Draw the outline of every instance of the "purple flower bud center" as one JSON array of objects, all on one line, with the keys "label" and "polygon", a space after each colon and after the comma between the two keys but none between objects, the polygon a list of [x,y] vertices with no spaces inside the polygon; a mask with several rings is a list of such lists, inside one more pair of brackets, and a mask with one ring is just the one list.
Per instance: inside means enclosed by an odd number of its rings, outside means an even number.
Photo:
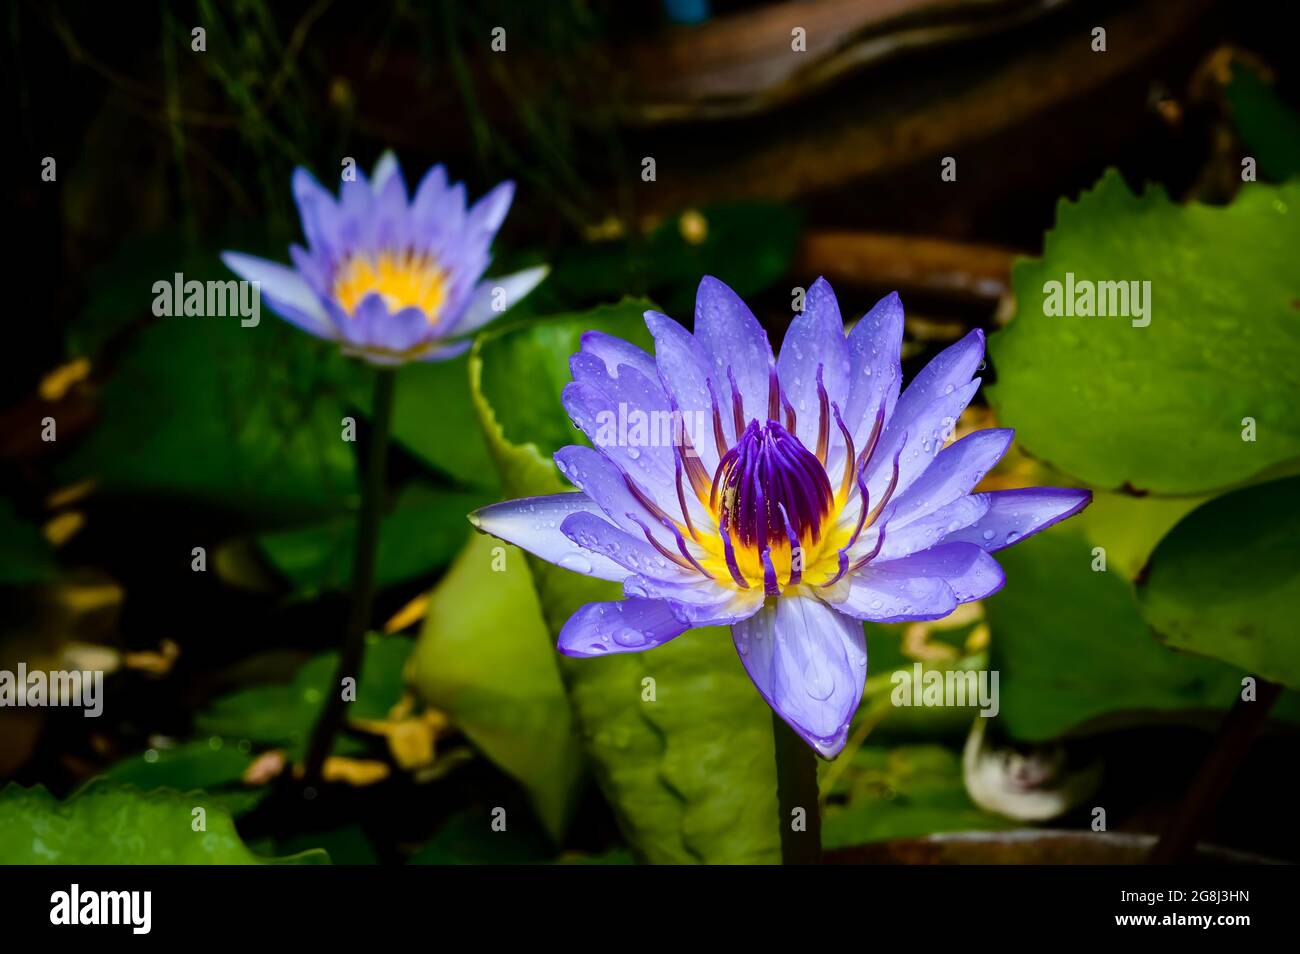
[{"label": "purple flower bud center", "polygon": [[784,514],[799,540],[817,541],[833,505],[834,497],[824,466],[819,459],[777,421],[769,420],[763,425],[752,419],[737,443],[720,462],[718,474],[720,491],[719,512],[728,529],[742,545],[762,551],[772,542],[788,540]]}]

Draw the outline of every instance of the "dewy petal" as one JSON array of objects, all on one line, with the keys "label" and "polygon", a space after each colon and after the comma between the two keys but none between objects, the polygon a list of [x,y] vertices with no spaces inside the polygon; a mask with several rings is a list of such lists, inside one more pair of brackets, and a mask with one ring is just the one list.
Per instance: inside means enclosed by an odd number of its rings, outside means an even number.
[{"label": "dewy petal", "polygon": [[295,271],[275,262],[236,252],[224,252],[221,256],[222,261],[243,280],[260,283],[260,292],[267,305],[284,319],[304,330],[319,337],[334,338],[334,329],[319,299],[304,279]]},{"label": "dewy petal", "polygon": [[989,503],[989,509],[983,517],[970,526],[950,535],[946,541],[972,543],[989,552],[1002,549],[1057,523],[1079,512],[1091,502],[1092,491],[1069,488],[1036,487],[989,492],[975,495]]},{"label": "dewy petal", "polygon": [[875,559],[881,562],[893,560],[927,549],[950,538],[952,534],[972,525],[987,513],[989,504],[981,495],[965,495],[934,510],[899,525],[897,519],[891,519],[886,528],[885,540]]},{"label": "dewy petal", "polygon": [[667,581],[641,575],[633,575],[624,580],[624,593],[630,597],[666,600],[678,618],[692,626],[730,625],[753,616],[763,607],[764,595],[761,587],[738,591],[701,578],[691,582]]},{"label": "dewy petal", "polygon": [[1009,446],[1014,433],[1011,429],[985,429],[969,434],[942,450],[920,477],[903,493],[899,494],[891,523],[891,532],[896,522],[900,526],[918,517],[938,509],[969,492],[1002,457]]},{"label": "dewy petal", "polygon": [[891,478],[894,456],[899,458],[899,477],[895,491],[895,499],[899,499],[928,468],[943,448],[945,440],[950,437],[961,414],[974,396],[981,381],[977,378],[935,399],[930,405],[909,417],[906,428],[897,414],[885,430],[868,470],[868,486],[872,499],[878,499]]},{"label": "dewy petal", "polygon": [[[653,422],[670,421],[670,407],[658,381],[646,378],[628,367],[616,378],[609,377],[600,359],[579,353],[570,360],[576,380],[565,387],[562,393],[562,402],[571,420],[603,454],[615,463],[653,500],[667,512],[677,509],[675,453],[670,441],[650,439]],[[703,518],[703,508],[696,502],[699,514]]]},{"label": "dewy petal", "polygon": [[700,283],[696,296],[695,336],[706,356],[712,378],[721,398],[728,394],[727,369],[733,373],[742,398],[744,424],[754,419],[766,421],[769,387],[769,373],[774,361],[767,335],[746,304],[726,284],[711,276],[705,276]]},{"label": "dewy petal", "polygon": [[638,652],[656,647],[678,636],[689,627],[675,616],[667,603],[660,600],[630,598],[619,601],[587,604],[575,612],[562,628],[558,638],[558,649],[567,656],[586,657],[625,652]]},{"label": "dewy petal", "polygon": [[513,544],[547,561],[582,574],[613,581],[622,581],[629,575],[629,571],[603,556],[578,547],[561,531],[560,526],[566,517],[578,512],[599,513],[599,507],[586,495],[579,492],[517,499],[483,507],[469,515],[469,519],[476,529]]},{"label": "dewy petal", "polygon": [[571,445],[560,449],[554,456],[558,469],[573,485],[593,499],[615,525],[634,536],[643,537],[642,526],[648,527],[660,544],[675,552],[676,538],[662,523],[662,514],[679,517],[675,501],[648,501],[657,511],[649,509],[630,489],[627,477],[617,465],[596,450],[585,446]]},{"label": "dewy petal", "polygon": [[875,563],[869,565],[843,578],[834,586],[818,593],[838,611],[858,619],[879,622],[896,622],[939,619],[951,613],[959,604],[952,590],[942,578],[919,575],[912,576],[892,574],[880,571]]},{"label": "dewy petal", "polygon": [[[843,409],[849,397],[850,359],[839,310],[833,291],[824,278],[819,278],[806,293],[804,311],[794,317],[785,336],[777,362],[778,373],[782,389],[796,411],[796,435],[807,448],[816,448],[819,425],[817,375],[820,366],[824,386],[831,403]],[[831,427],[832,443],[843,442],[837,428]]]},{"label": "dewy petal", "polygon": [[904,310],[896,291],[882,299],[852,327],[846,339],[850,363],[849,399],[842,409],[844,419],[858,446],[863,446],[874,422],[877,409],[884,403],[886,421],[891,416],[898,398],[901,381],[901,348],[904,326]]},{"label": "dewy petal", "polygon": [[777,599],[751,618],[732,627],[733,639],[747,672],[768,704],[824,758],[833,758],[845,745],[849,723],[861,699],[866,673],[866,646],[862,624],[816,599],[798,596]]},{"label": "dewy petal", "polygon": [[967,385],[983,360],[985,340],[983,330],[975,329],[933,358],[917,375],[899,397],[890,423],[901,429],[914,430],[910,423],[942,397]]},{"label": "dewy petal", "polygon": [[630,573],[642,574],[652,578],[684,581],[694,579],[695,575],[667,558],[643,537],[637,537],[609,523],[604,517],[582,512],[568,515],[561,523],[561,530],[570,540],[583,549],[603,556],[623,567]]},{"label": "dewy petal", "polygon": [[654,311],[647,311],[644,315],[646,326],[655,340],[655,366],[659,380],[671,394],[681,412],[695,450],[710,478],[716,469],[719,459],[716,443],[712,435],[712,402],[707,383],[710,373],[708,358],[694,336],[672,318]]},{"label": "dewy petal", "polygon": [[[475,289],[464,312],[448,327],[442,330],[443,335],[460,335],[469,334],[497,318],[507,310],[517,304],[544,280],[549,272],[549,267],[544,265],[531,268],[505,276],[484,279]],[[494,297],[505,305],[501,311],[493,310]]]},{"label": "dewy petal", "polygon": [[901,577],[920,576],[943,579],[959,603],[985,598],[1000,589],[1005,581],[1005,575],[998,563],[982,549],[969,543],[949,542],[898,560],[870,565],[880,574],[889,574]]},{"label": "dewy petal", "polygon": [[944,543],[924,551],[886,562],[872,562],[827,591],[825,597],[842,611],[860,619],[882,622],[894,622],[942,618],[962,603],[983,598],[999,590],[1006,579],[1001,567],[979,547],[966,543]]},{"label": "dewy petal", "polygon": [[611,376],[617,377],[619,365],[627,365],[634,368],[649,379],[656,375],[655,359],[641,348],[622,339],[599,331],[590,330],[583,333],[580,338],[580,350],[598,357],[604,362],[607,370]]}]

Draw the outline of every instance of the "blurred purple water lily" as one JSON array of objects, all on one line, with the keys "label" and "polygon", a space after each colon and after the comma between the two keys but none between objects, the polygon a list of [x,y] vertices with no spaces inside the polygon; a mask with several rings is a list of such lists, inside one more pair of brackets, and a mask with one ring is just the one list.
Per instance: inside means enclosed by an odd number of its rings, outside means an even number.
[{"label": "blurred purple water lily", "polygon": [[443,165],[429,169],[410,198],[395,156],[385,153],[369,179],[359,170],[355,180],[343,182],[337,201],[306,169],[296,169],[292,184],[308,247],[290,246],[293,268],[237,252],[225,252],[221,260],[244,280],[260,282],[263,299],[279,316],[317,337],[337,341],[345,352],[379,365],[398,365],[412,361],[449,359],[467,350],[467,336],[525,297],[547,274],[544,266],[481,282],[490,260],[489,248],[510,207],[514,185],[504,181],[468,208],[464,184],[449,185]]},{"label": "blurred purple water lily", "polygon": [[[976,391],[985,343],[976,329],[932,360],[900,395],[903,308],[896,293],[884,298],[845,335],[836,298],[825,279],[814,283],[775,358],[765,332],[745,304],[724,283],[706,276],[698,288],[694,334],[656,311],[644,316],[656,344],[654,356],[618,338],[590,331],[571,360],[573,380],[563,391],[564,408],[596,447],[568,446],[554,455],[558,468],[581,492],[505,501],[470,515],[476,527],[568,569],[623,583],[624,600],[585,605],[568,620],[558,637],[561,652],[581,657],[650,649],[696,626],[729,625],[741,661],[766,702],[825,759],[839,754],[863,690],[868,659],[862,623],[936,619],[999,590],[1006,577],[990,554],[1078,512],[1092,499],[1086,490],[1043,488],[971,493],[1011,444],[1011,429],[986,429],[945,444]],[[638,429],[614,422],[671,421],[673,439],[655,441],[656,427]]]}]

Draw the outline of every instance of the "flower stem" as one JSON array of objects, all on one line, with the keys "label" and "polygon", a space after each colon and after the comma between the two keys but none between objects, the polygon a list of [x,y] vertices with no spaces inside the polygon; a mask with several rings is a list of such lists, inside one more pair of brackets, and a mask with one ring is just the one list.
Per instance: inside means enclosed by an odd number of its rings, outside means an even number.
[{"label": "flower stem", "polygon": [[1244,760],[1254,738],[1262,728],[1272,707],[1282,693],[1282,685],[1256,677],[1258,693],[1255,699],[1248,701],[1239,698],[1222,723],[1216,742],[1189,786],[1183,800],[1176,808],[1148,858],[1150,864],[1173,864],[1188,861],[1195,849],[1197,838],[1208,819],[1229,787],[1235,774]]},{"label": "flower stem", "polygon": [[821,827],[817,775],[817,759],[814,752],[774,711],[772,715],[777,774],[777,789],[783,865],[821,864]]},{"label": "flower stem", "polygon": [[382,501],[385,489],[385,471],[396,375],[393,369],[381,368],[376,371],[371,414],[371,429],[352,568],[351,605],[342,651],[326,699],[326,703],[312,731],[304,769],[304,784],[312,785],[320,781],[324,764],[343,721],[346,705],[342,690],[343,680],[349,677],[359,683],[374,594],[374,579]]}]

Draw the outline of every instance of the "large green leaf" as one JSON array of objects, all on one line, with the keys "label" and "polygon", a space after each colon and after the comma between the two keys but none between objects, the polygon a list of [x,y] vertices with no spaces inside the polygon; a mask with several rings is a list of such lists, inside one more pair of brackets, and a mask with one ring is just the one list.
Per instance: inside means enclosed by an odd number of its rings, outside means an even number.
[{"label": "large green leaf", "polygon": [[[447,564],[464,540],[464,514],[487,501],[483,493],[445,491],[418,485],[403,490],[390,513],[382,518],[376,568],[376,584],[382,588],[427,574]],[[308,596],[323,590],[344,590],[350,585],[356,529],[356,519],[341,517],[307,527],[264,534],[257,540],[272,565],[291,582],[300,595]]]},{"label": "large green leaf", "polygon": [[[1240,693],[1243,672],[1221,663],[1170,652],[1155,640],[1138,611],[1127,581],[1114,568],[1094,573],[1092,543],[1073,527],[1053,529],[997,554],[1007,574],[1008,585],[985,603],[992,632],[991,668],[1000,672],[1000,720],[1013,738],[1039,742],[1073,732],[1185,717],[1230,707]],[[1288,698],[1277,714],[1295,717],[1296,701]]]},{"label": "large green leaf", "polygon": [[827,849],[898,838],[917,837],[936,833],[974,830],[993,831],[1015,827],[1016,822],[979,808],[970,799],[963,782],[960,757],[954,751],[939,745],[914,745],[889,748],[867,746],[857,750],[825,796],[827,803],[823,821],[823,844]]},{"label": "large green leaf", "polygon": [[482,752],[527,787],[538,815],[552,838],[559,842],[572,810],[582,772],[582,760],[552,641],[546,626],[522,551],[474,533],[466,547],[432,593],[425,623],[410,663],[408,676],[427,703],[445,712]]},{"label": "large green leaf", "polygon": [[1300,478],[1288,478],[1236,491],[1205,504],[1181,521],[1154,551],[1138,591],[1142,614],[1169,646],[1237,665],[1264,678],[1300,689],[1300,632],[1295,613],[1300,603]]},{"label": "large green leaf", "polygon": [[[26,789],[12,783],[0,791],[0,864],[250,864],[274,862],[305,863],[329,863],[327,853],[317,850],[281,859],[257,858],[240,839],[230,815],[218,801],[199,791],[185,793],[167,790],[144,792],[131,787],[97,781],[61,803],[42,787]],[[204,809],[204,830],[194,831],[197,808]]]},{"label": "large green leaf", "polygon": [[[770,713],[742,669],[725,629],[691,631],[650,652],[560,662],[585,748],[603,791],[614,808],[630,846],[641,860],[653,862],[762,862],[779,860],[779,840]],[[568,360],[584,330],[595,328],[644,344],[647,336],[640,318],[647,303],[628,301],[580,315],[566,315],[502,331],[479,340],[471,359],[471,379],[484,430],[509,497],[567,491],[548,455],[558,447],[581,439],[562,410],[559,391],[568,378]],[[620,598],[620,587],[529,559],[541,604],[552,633],[582,604]]]},{"label": "large green leaf", "polygon": [[[1282,186],[1248,185],[1230,207],[1175,206],[1158,187],[1135,197],[1113,171],[1076,202],[1061,201],[1041,259],[1019,262],[1012,273],[1018,309],[1015,319],[988,342],[998,377],[988,393],[1003,420],[1032,454],[1100,488],[1132,487],[1157,493],[1194,494],[1235,484],[1300,457],[1300,418],[1292,412],[1300,381],[1300,273],[1294,253],[1300,245],[1300,182]],[[1068,272],[1078,281],[1150,281],[1150,325],[1136,328],[1127,317],[1047,317],[1045,283],[1066,281]],[[1243,440],[1246,418],[1254,419],[1256,440]]]},{"label": "large green leaf", "polygon": [[337,512],[356,491],[354,445],[342,440],[343,399],[355,371],[343,358],[291,327],[266,314],[256,327],[242,328],[238,318],[164,317],[142,331],[104,388],[102,420],[61,472],[65,478],[94,477],[105,491],[180,498],[271,521],[286,522]]}]

